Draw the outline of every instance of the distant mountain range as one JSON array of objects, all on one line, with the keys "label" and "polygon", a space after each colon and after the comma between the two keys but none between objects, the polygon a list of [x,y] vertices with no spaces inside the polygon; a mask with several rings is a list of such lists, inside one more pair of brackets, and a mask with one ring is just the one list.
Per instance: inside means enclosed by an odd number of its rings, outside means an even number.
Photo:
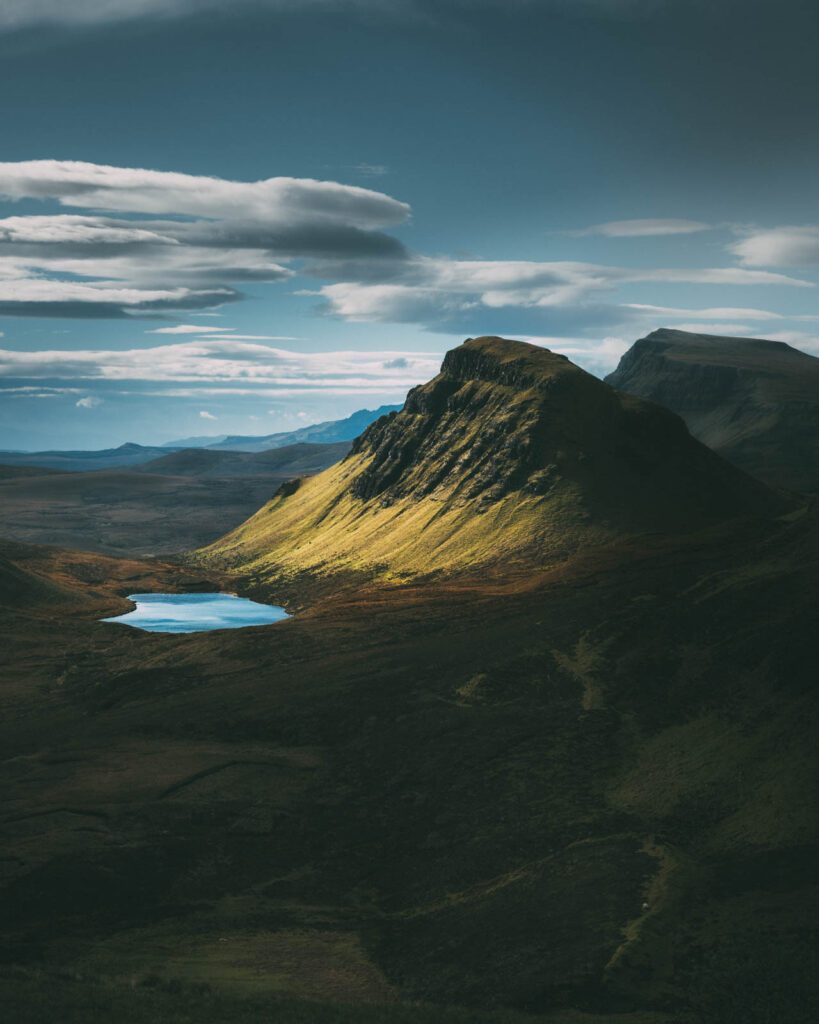
[{"label": "distant mountain range", "polygon": [[[202,449],[213,451],[257,453],[291,446],[306,444],[319,446],[334,445],[352,441],[377,418],[402,408],[399,406],[382,406],[374,410],[360,410],[343,419],[309,425],[293,431],[261,436],[239,436],[193,437],[167,443],[161,446],[147,446],[129,442],[116,448],[97,450],[54,450],[38,452],[0,451],[0,464],[6,466],[26,466],[75,472],[138,467],[176,451]],[[247,461],[228,465],[227,460],[220,463],[221,470],[247,475],[250,465]],[[318,457],[320,468],[325,468],[327,453],[323,451]],[[201,460],[197,464],[197,472],[205,463]],[[189,458],[187,465],[194,465]]]},{"label": "distant mountain range", "polygon": [[194,437],[168,442],[164,447],[179,448],[183,447],[255,452],[278,448],[298,443],[326,444],[353,440],[373,422],[383,416],[400,409],[401,405],[384,405],[374,410],[362,409],[341,420],[325,421],[289,431],[260,436],[224,435],[209,437]]},{"label": "distant mountain range", "polygon": [[703,335],[663,328],[636,342],[605,381],[620,390],[664,405],[682,417],[693,435],[735,465],[771,485],[811,493],[819,492],[819,359],[778,341]]}]

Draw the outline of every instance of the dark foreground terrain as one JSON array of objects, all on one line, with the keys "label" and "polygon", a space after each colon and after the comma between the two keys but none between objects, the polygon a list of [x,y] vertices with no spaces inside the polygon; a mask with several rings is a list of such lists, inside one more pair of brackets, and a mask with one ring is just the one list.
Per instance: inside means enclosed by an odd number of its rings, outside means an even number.
[{"label": "dark foreground terrain", "polygon": [[[99,1021],[119,1005],[140,1022],[158,1011],[181,1013],[193,985],[196,1001],[289,998],[376,1004],[415,1001],[481,1008],[497,1006],[573,1020],[570,1011],[672,1011],[705,1021],[813,1020],[811,943],[815,926],[815,678],[812,640],[819,548],[818,517],[805,512],[766,537],[753,529],[700,538],[684,548],[591,553],[549,575],[482,586],[364,592],[327,602],[275,627],[187,637],[149,635],[94,620],[121,607],[114,592],[205,584],[168,568],[12,549],[4,572],[20,574],[4,611],[3,793],[4,957],[19,967],[4,979],[9,999],[99,1006]],[[317,1009],[292,1020],[360,1019]],[[238,1005],[214,1020],[254,1019]],[[400,1020],[392,1009],[372,1020]]]},{"label": "dark foreground terrain", "polygon": [[[274,502],[239,536],[179,566],[6,543],[0,552],[2,893],[0,998],[14,1021],[214,1022],[576,1024],[812,1024],[819,1014],[816,962],[816,609],[819,605],[819,511],[814,503],[769,495],[693,443],[670,415],[618,399],[562,363],[500,339],[477,339],[408,402],[408,411],[369,430],[348,462]],[[198,590],[222,587],[289,602],[300,614],[273,626],[186,636],[147,634],[97,620],[127,607],[121,595],[144,590]],[[401,578],[385,563],[356,567],[339,541],[324,573],[309,550],[277,577],[276,556],[259,572],[244,564],[276,524],[313,501],[315,546],[322,542],[321,517],[359,514],[354,526],[386,550],[390,535],[406,545]],[[435,500],[468,524],[473,500],[494,542],[482,550],[475,532],[450,555],[454,568],[430,578],[409,571],[419,548],[403,520],[422,507],[435,523]],[[599,531],[589,510],[616,496],[615,478],[587,470],[601,436],[636,477],[653,478],[664,497],[647,509],[618,505]],[[525,542],[501,563],[490,556],[503,531],[500,507],[511,521],[553,530],[572,523],[572,548],[527,564]],[[658,528],[681,485],[675,474],[712,484],[714,499],[692,506],[692,529]],[[556,436],[546,410],[574,408],[578,388],[606,414],[606,430],[560,417]],[[423,470],[441,456],[456,460],[455,496],[423,487]],[[487,494],[486,466],[500,458],[508,470],[504,492]],[[485,414],[498,429],[473,449],[467,427]],[[543,460],[552,467],[545,494],[525,490]],[[740,485],[753,507],[739,516],[732,495]],[[654,439],[650,458],[638,459],[634,447],[644,435]],[[674,474],[658,455],[672,445]]]}]

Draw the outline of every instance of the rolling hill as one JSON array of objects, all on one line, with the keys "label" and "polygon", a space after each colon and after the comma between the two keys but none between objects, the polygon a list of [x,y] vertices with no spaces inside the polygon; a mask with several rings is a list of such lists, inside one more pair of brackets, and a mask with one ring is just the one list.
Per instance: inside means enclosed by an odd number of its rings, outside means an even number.
[{"label": "rolling hill", "polygon": [[209,477],[237,477],[260,476],[286,478],[312,474],[321,471],[343,458],[349,451],[351,443],[347,441],[323,444],[299,442],[285,447],[268,449],[258,452],[193,448],[173,452],[152,460],[139,467],[140,472],[162,475]]},{"label": "rolling hill", "polygon": [[356,442],[346,459],[319,476],[284,489],[248,522],[201,554],[204,560],[256,576],[379,574],[396,578],[488,568],[502,572],[554,562],[580,548],[630,536],[695,530],[730,518],[771,514],[785,506],[763,486],[730,466],[690,436],[682,420],[659,407],[622,394],[547,349],[493,337],[471,339],[447,354],[438,377],[411,391],[403,410],[378,419]]},{"label": "rolling hill", "polygon": [[66,472],[34,467],[0,465],[0,536],[21,542],[53,544],[118,555],[146,555],[165,554],[208,543],[239,524],[261,507],[286,480],[319,472],[343,457],[350,445],[344,442],[333,445],[300,444],[260,453],[216,452],[194,449],[162,453],[159,457],[133,467]]},{"label": "rolling hill", "polygon": [[14,452],[0,451],[0,462],[5,466],[21,466],[77,472],[82,472],[139,466],[168,453],[166,448],[146,446],[133,443],[126,443],[114,449],[34,452]]},{"label": "rolling hill", "polygon": [[684,419],[692,434],[733,464],[773,486],[814,493],[819,492],[819,359],[782,342],[706,335],[661,329],[636,342],[621,360],[616,370],[605,379],[621,391],[654,401],[674,411]]}]

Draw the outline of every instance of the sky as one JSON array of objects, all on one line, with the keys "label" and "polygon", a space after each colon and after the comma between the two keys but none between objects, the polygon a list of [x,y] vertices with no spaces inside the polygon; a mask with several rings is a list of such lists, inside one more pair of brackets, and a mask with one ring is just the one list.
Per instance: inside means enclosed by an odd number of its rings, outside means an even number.
[{"label": "sky", "polygon": [[611,371],[630,343],[659,327],[779,339],[819,355],[818,63],[819,8],[797,0],[309,0],[0,0],[0,449],[101,448],[132,441],[153,444],[196,435],[267,434],[403,400],[408,388],[434,375],[444,352],[470,335],[499,334],[547,345],[599,376]]}]

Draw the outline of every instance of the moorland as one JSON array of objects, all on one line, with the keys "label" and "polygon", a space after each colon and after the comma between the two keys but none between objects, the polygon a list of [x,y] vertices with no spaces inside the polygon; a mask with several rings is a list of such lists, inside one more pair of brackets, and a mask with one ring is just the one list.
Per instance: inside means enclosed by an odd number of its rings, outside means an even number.
[{"label": "moorland", "polygon": [[[816,1019],[816,609],[819,605],[819,515],[808,465],[786,460],[787,487],[749,463],[755,452],[769,465],[789,421],[812,443],[809,403],[777,384],[774,437],[719,454],[671,409],[605,383],[545,349],[497,338],[477,338],[449,352],[437,378],[411,392],[404,406],[369,425],[346,456],[314,476],[298,472],[243,518],[171,557],[142,558],[157,546],[133,525],[133,547],[113,558],[106,542],[57,547],[10,538],[0,548],[3,917],[0,998],[15,1020],[211,1022],[577,1024],[805,1024]],[[180,636],[144,633],[98,620],[128,609],[129,592],[222,590],[283,604],[297,614],[272,626]],[[742,381],[771,372],[763,357],[732,340],[711,339]],[[69,474],[7,476],[48,493]],[[675,365],[671,392],[686,389]]]}]

